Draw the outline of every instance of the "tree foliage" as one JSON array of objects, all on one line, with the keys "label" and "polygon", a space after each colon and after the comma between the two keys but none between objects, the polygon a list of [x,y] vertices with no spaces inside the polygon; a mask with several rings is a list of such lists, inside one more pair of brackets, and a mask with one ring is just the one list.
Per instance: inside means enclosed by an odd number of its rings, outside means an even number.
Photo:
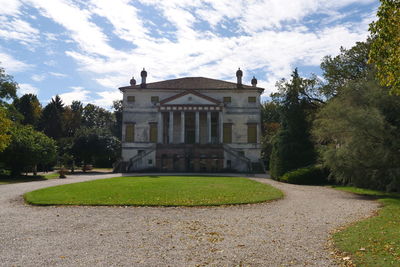
[{"label": "tree foliage", "polygon": [[25,94],[20,98],[16,98],[13,102],[13,104],[20,114],[24,115],[23,116],[21,123],[26,125],[28,124],[37,127],[41,116],[42,107],[36,95],[32,94]]},{"label": "tree foliage", "polygon": [[287,172],[292,170],[310,165],[314,163],[316,158],[313,145],[310,138],[310,124],[307,118],[306,109],[314,104],[307,101],[308,97],[300,93],[306,91],[309,81],[300,77],[296,69],[293,73],[290,81],[283,81],[279,84],[282,97],[281,114],[281,126],[273,141],[270,162],[270,173],[273,178],[278,178]]},{"label": "tree foliage", "polygon": [[370,45],[370,39],[365,42],[357,42],[356,45],[349,49],[340,48],[340,54],[334,57],[330,56],[325,56],[322,61],[320,66],[323,71],[323,75],[326,81],[326,82],[320,89],[325,96],[328,99],[338,94],[342,88],[348,84],[349,82],[364,78],[366,78],[368,72],[370,71],[371,65],[368,64],[368,56]]},{"label": "tree foliage", "polygon": [[17,97],[16,92],[18,87],[17,83],[13,80],[13,77],[7,74],[6,73],[4,68],[0,67],[0,104],[5,102],[5,101],[14,99]]},{"label": "tree foliage", "polygon": [[108,131],[104,129],[99,129],[81,128],[77,133],[74,139],[73,144],[71,148],[71,153],[78,161],[82,161],[86,164],[90,163],[95,164],[99,167],[106,167],[110,166],[119,157],[120,151],[120,141]]},{"label": "tree foliage", "polygon": [[64,135],[63,130],[63,119],[64,105],[60,97],[57,94],[43,109],[41,118],[39,124],[39,128],[48,136],[58,141]]},{"label": "tree foliage", "polygon": [[113,102],[113,106],[115,119],[115,124],[114,128],[113,133],[120,141],[122,137],[122,121],[123,105],[122,100],[118,100]]},{"label": "tree foliage", "polygon": [[114,125],[115,121],[113,114],[105,109],[95,105],[91,104],[87,104],[83,109],[82,119],[83,121],[82,122],[83,126],[90,128],[98,128],[109,129],[111,130]]},{"label": "tree foliage", "polygon": [[400,191],[400,97],[393,97],[388,95],[388,89],[380,87],[372,77],[367,81],[357,81],[346,86],[338,96],[330,101],[319,113],[313,130],[314,135],[321,144],[321,158],[325,166],[329,168],[336,181],[346,184],[351,184],[362,187]]},{"label": "tree foliage", "polygon": [[10,143],[11,141],[11,136],[10,132],[12,125],[12,121],[7,118],[7,114],[5,109],[1,107],[0,108],[0,152],[4,151]]},{"label": "tree foliage", "polygon": [[273,138],[279,129],[280,123],[280,108],[279,103],[272,101],[265,103],[261,105],[261,110],[262,132],[263,134],[261,139],[261,143],[262,147],[261,156],[264,161],[267,168],[269,168],[269,163],[270,157],[272,150],[272,142]]},{"label": "tree foliage", "polygon": [[371,62],[375,63],[377,68],[377,75],[381,83],[381,85],[391,87],[391,93],[400,95],[400,0],[381,0],[381,5],[377,13],[378,21],[374,22],[370,25],[370,30],[373,40],[370,55]]},{"label": "tree foliage", "polygon": [[39,164],[48,164],[54,161],[57,154],[55,141],[40,132],[35,131],[31,126],[16,125],[11,131],[11,141],[8,147],[3,152],[1,155],[2,160],[8,168],[10,168],[15,175],[21,173],[22,171]]}]

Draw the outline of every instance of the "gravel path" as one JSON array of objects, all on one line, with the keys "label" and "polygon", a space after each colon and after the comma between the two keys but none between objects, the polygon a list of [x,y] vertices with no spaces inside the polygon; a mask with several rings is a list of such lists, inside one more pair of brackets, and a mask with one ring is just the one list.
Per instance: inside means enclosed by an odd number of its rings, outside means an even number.
[{"label": "gravel path", "polygon": [[219,207],[181,208],[171,207],[37,207],[24,204],[21,195],[35,189],[61,184],[117,176],[111,175],[82,176],[36,182],[5,185],[0,185],[0,266],[47,266],[51,265],[78,266],[273,266],[336,266],[326,248],[329,232],[340,226],[370,215],[379,207],[377,202],[363,199],[351,194],[322,187],[292,185],[279,183],[269,179],[253,178],[261,182],[270,184],[284,191],[286,196],[283,200],[260,204]]}]

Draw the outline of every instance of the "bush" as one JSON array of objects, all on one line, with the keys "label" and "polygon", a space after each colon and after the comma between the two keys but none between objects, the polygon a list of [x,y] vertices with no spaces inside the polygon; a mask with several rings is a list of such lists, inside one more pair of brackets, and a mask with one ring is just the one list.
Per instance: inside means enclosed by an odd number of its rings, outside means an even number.
[{"label": "bush", "polygon": [[281,181],[293,184],[310,185],[315,185],[326,184],[328,181],[328,176],[329,174],[327,170],[319,166],[311,166],[309,167],[302,168],[289,172],[285,173],[280,179]]}]

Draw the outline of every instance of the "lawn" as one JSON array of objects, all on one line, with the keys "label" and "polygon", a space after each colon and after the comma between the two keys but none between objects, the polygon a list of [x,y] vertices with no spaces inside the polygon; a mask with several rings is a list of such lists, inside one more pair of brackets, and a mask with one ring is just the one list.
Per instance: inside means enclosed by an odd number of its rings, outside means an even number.
[{"label": "lawn", "polygon": [[354,193],[373,197],[383,204],[383,208],[379,210],[378,215],[356,223],[352,225],[344,230],[334,234],[333,238],[335,245],[339,250],[347,253],[351,256],[351,260],[358,266],[400,266],[400,194],[391,194],[378,191],[361,189],[352,187],[335,187],[338,189]]},{"label": "lawn", "polygon": [[27,203],[38,205],[122,205],[145,206],[194,206],[257,203],[277,199],[283,197],[283,193],[279,190],[267,185],[246,178],[230,177],[184,176],[144,176],[140,177],[121,177],[97,180],[46,188],[30,192],[23,195]]}]

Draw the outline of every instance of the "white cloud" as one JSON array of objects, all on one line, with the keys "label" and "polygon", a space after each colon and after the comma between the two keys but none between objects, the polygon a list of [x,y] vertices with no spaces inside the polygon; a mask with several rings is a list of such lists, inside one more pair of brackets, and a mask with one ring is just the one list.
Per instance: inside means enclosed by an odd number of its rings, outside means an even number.
[{"label": "white cloud", "polygon": [[37,0],[28,0],[33,6],[39,9],[42,15],[51,19],[62,26],[69,31],[73,40],[79,45],[82,50],[92,53],[106,56],[119,53],[117,51],[107,44],[108,38],[96,24],[90,21],[90,17],[91,13],[87,10],[82,9],[78,6],[70,1],[58,0],[47,1]]},{"label": "white cloud", "polygon": [[2,39],[9,40],[14,39],[12,40],[17,40],[21,43],[25,45],[30,45],[38,42],[39,38],[39,31],[31,26],[29,23],[20,19],[7,17],[5,16],[0,16],[0,22],[1,26],[0,31],[0,36]]},{"label": "white cloud", "polygon": [[13,57],[12,56],[5,53],[0,52],[0,58],[2,66],[3,67],[5,68],[6,72],[10,73],[15,72],[21,72],[26,70],[32,67],[32,65],[26,63],[18,60]]},{"label": "white cloud", "polygon": [[80,86],[71,86],[73,87],[69,87],[73,90],[70,92],[59,94],[59,95],[63,102],[69,105],[73,102],[72,101],[90,102],[92,101],[88,101],[89,99],[89,97],[90,91]]},{"label": "white cloud", "polygon": [[122,99],[122,94],[118,90],[114,90],[112,91],[105,91],[97,93],[98,96],[101,98],[95,99],[90,103],[101,106],[108,109],[112,106],[113,102],[113,101]]},{"label": "white cloud", "polygon": [[38,75],[40,74],[35,74],[31,76],[31,79],[37,82],[43,81],[46,77],[44,74]]},{"label": "white cloud", "polygon": [[21,2],[17,0],[0,0],[0,4],[1,8],[0,10],[0,14],[6,15],[10,15],[14,16],[20,14],[19,7],[20,9],[21,3]]},{"label": "white cloud", "polygon": [[[127,85],[132,74],[139,80],[138,74],[143,66],[148,70],[148,82],[174,77],[191,76],[203,76],[234,81],[237,66],[245,70],[245,81],[249,81],[254,71],[261,70],[265,77],[258,77],[260,86],[265,86],[268,93],[272,90],[276,81],[283,77],[288,77],[295,66],[318,66],[322,57],[328,54],[338,54],[340,46],[350,47],[357,41],[365,40],[369,23],[373,17],[369,14],[361,18],[350,18],[354,14],[361,14],[351,10],[343,13],[343,8],[353,4],[361,5],[376,2],[376,0],[339,0],[335,1],[315,0],[236,0],[170,0],[166,1],[152,0],[142,0],[138,2],[126,0],[117,0],[110,2],[98,0],[83,1],[77,0],[27,0],[23,3],[37,9],[41,15],[52,20],[64,29],[63,43],[68,45],[65,54],[76,62],[83,77],[96,83],[110,90],[98,93],[100,98],[92,101],[108,106],[119,93],[115,91],[118,86]],[[0,31],[14,30],[13,40],[27,41],[28,36],[36,36],[35,28],[18,15],[19,2],[14,0],[13,18],[7,18],[6,22],[15,21],[21,25],[21,31],[0,26]],[[157,18],[162,17],[164,25],[174,38],[155,37],[146,25],[151,24],[157,28],[158,33],[165,36],[165,27],[161,27],[153,17],[141,14],[141,8],[153,8],[157,14]],[[78,87],[71,92],[65,93],[68,98],[76,97],[85,101],[89,99],[89,90]],[[42,36],[53,43],[60,34],[49,33],[46,28]],[[59,53],[55,53],[54,60],[45,60],[44,64],[51,66],[57,65]],[[49,72],[48,74],[57,77],[65,77],[65,73]],[[198,23],[208,22],[210,26],[199,30]],[[123,48],[118,47],[118,39],[125,40]],[[218,31],[223,27],[229,34]],[[53,50],[49,46],[46,51],[51,54]],[[347,21],[338,26],[337,21]]]},{"label": "white cloud", "polygon": [[56,77],[61,77],[59,78],[63,77],[67,77],[67,75],[62,73],[56,72],[49,72],[49,74]]},{"label": "white cloud", "polygon": [[17,90],[17,93],[21,96],[25,94],[33,94],[37,95],[39,91],[39,89],[34,86],[30,84],[24,83],[20,83],[19,86],[19,90]]},{"label": "white cloud", "polygon": [[43,63],[48,66],[54,66],[58,63],[54,60],[47,60],[49,61],[44,61]]},{"label": "white cloud", "polygon": [[130,41],[134,41],[142,38],[146,38],[147,30],[138,16],[139,11],[134,6],[130,5],[128,0],[118,0],[108,1],[96,0],[92,0],[90,8],[92,12],[107,19],[113,26],[115,30],[114,32],[119,38]]}]

